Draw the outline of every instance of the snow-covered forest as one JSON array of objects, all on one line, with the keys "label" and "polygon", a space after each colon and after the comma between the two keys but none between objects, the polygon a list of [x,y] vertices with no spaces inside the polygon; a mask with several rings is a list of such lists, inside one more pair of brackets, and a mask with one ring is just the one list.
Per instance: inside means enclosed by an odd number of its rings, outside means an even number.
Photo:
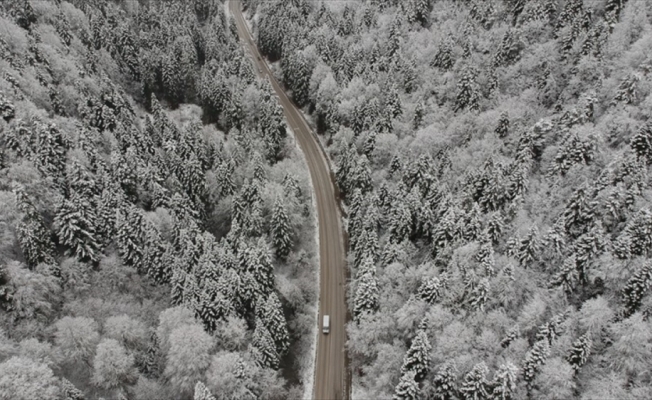
[{"label": "snow-covered forest", "polygon": [[337,181],[345,195],[351,276],[348,302],[353,319],[348,326],[348,347],[355,399],[652,399],[652,297],[647,294],[652,278],[652,217],[649,166],[652,161],[652,80],[652,2],[639,0],[377,0],[338,2],[297,0],[245,0],[245,6],[261,48],[296,101],[312,119],[336,166]]},{"label": "snow-covered forest", "polygon": [[0,7],[0,399],[22,400],[139,399],[282,399],[302,397],[304,372],[311,368],[318,289],[314,215],[309,177],[303,158],[287,128],[268,81],[258,80],[238,41],[234,26],[220,0],[121,1],[95,0],[3,0]]}]

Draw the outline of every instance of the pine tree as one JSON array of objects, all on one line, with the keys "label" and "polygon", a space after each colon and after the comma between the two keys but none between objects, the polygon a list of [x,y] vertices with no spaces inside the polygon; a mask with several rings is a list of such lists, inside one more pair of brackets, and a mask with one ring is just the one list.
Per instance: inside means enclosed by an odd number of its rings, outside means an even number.
[{"label": "pine tree", "polygon": [[386,97],[386,109],[390,114],[392,118],[397,118],[402,114],[403,110],[402,104],[395,85],[392,85],[389,89],[388,93]]},{"label": "pine tree", "polygon": [[540,340],[534,344],[533,348],[528,352],[524,361],[523,370],[523,376],[529,387],[532,383],[541,367],[541,366],[545,364],[550,352],[549,340]]},{"label": "pine tree", "polygon": [[581,336],[578,340],[574,342],[572,347],[566,359],[571,365],[575,371],[575,372],[579,372],[581,368],[587,361],[591,353],[592,341],[588,333]]},{"label": "pine tree", "polygon": [[62,377],[61,380],[61,392],[62,400],[85,400],[85,397],[82,391],[78,389],[67,379]]},{"label": "pine tree", "polygon": [[410,371],[415,371],[416,373],[414,378],[416,381],[420,381],[424,379],[430,368],[430,356],[431,346],[426,333],[425,330],[419,330],[414,338],[410,347],[403,360],[403,364],[401,368],[401,374],[405,374]]},{"label": "pine tree", "polygon": [[415,379],[416,371],[411,370],[407,372],[401,376],[401,378],[398,384],[395,389],[393,400],[417,400],[419,397],[419,386]]},{"label": "pine tree", "polygon": [[629,317],[637,311],[641,304],[642,298],[649,289],[652,282],[652,265],[646,264],[643,268],[636,272],[633,277],[630,278],[622,292],[622,297],[624,304],[624,316]]},{"label": "pine tree", "polygon": [[379,290],[377,281],[375,265],[372,263],[365,272],[362,267],[358,273],[357,286],[354,302],[354,317],[357,321],[362,315],[373,312],[378,308],[379,296]]},{"label": "pine tree", "polygon": [[579,277],[576,259],[575,260],[575,255],[570,255],[563,263],[561,268],[558,273],[555,274],[550,282],[550,286],[561,286],[564,290],[565,293],[570,294],[573,292],[579,280]]},{"label": "pine tree", "polygon": [[453,364],[449,362],[441,366],[435,375],[432,383],[434,387],[434,400],[454,400],[458,398],[456,395],[457,391],[457,383],[456,370]]},{"label": "pine tree", "polygon": [[648,164],[652,163],[652,122],[647,122],[639,127],[638,131],[632,138],[630,142],[630,146],[637,156],[640,159],[644,160]]},{"label": "pine tree", "polygon": [[489,281],[487,278],[483,278],[474,288],[470,295],[469,304],[472,310],[477,310],[484,311],[484,307],[487,301],[487,298],[490,287],[489,285]]},{"label": "pine tree", "polygon": [[442,293],[443,285],[439,278],[433,277],[423,282],[419,289],[419,296],[424,300],[430,304],[434,304],[440,298]]},{"label": "pine tree", "polygon": [[285,355],[289,349],[290,341],[286,319],[283,313],[282,306],[275,292],[272,292],[264,303],[260,306],[260,314],[259,316],[269,331],[271,336],[275,341],[277,353],[281,356]]},{"label": "pine tree", "polygon": [[292,232],[290,226],[290,222],[282,202],[278,197],[275,202],[271,223],[272,239],[277,257],[284,259],[290,254],[293,245]]},{"label": "pine tree", "polygon": [[215,400],[215,398],[210,392],[206,386],[200,381],[198,381],[194,389],[194,395],[193,400]]},{"label": "pine tree", "polygon": [[506,348],[516,339],[520,336],[520,331],[518,325],[517,325],[508,331],[506,336],[501,342],[501,347]]},{"label": "pine tree", "polygon": [[561,313],[554,316],[551,320],[539,327],[536,336],[537,341],[543,340],[547,340],[550,345],[552,345],[554,340],[562,333],[563,325],[562,325],[566,318],[566,313]]},{"label": "pine tree", "polygon": [[500,116],[500,118],[498,122],[498,124],[495,130],[496,135],[500,138],[503,138],[507,136],[509,132],[510,123],[509,118],[508,112],[507,111],[503,111]]},{"label": "pine tree", "polygon": [[518,245],[516,250],[515,255],[519,262],[521,266],[526,266],[530,264],[538,258],[540,247],[539,233],[537,227],[533,226],[528,232],[528,234],[522,239]]},{"label": "pine tree", "polygon": [[261,318],[256,318],[254,331],[252,341],[253,346],[257,349],[260,355],[260,359],[256,361],[262,367],[268,367],[273,369],[277,369],[279,365],[279,356],[276,350],[273,338],[268,330],[260,319]]},{"label": "pine tree", "polygon": [[53,123],[47,125],[39,123],[37,126],[37,152],[35,156],[35,163],[40,172],[49,177],[52,177],[59,186],[63,188],[65,175],[66,161],[66,155],[67,151],[70,147],[70,143],[64,133]]},{"label": "pine tree", "polygon": [[457,93],[454,110],[455,112],[463,110],[467,108],[470,110],[479,110],[479,99],[478,86],[476,82],[477,71],[471,67],[466,67],[462,72],[462,76],[458,82],[457,87]]},{"label": "pine tree", "polygon": [[118,211],[116,225],[117,232],[116,237],[116,241],[120,254],[125,265],[133,266],[140,269],[144,267],[143,263],[144,257],[144,240],[145,242],[144,218],[141,210],[133,206],[128,207]]},{"label": "pine tree", "polygon": [[14,186],[14,192],[18,210],[23,213],[21,220],[17,228],[17,236],[21,250],[29,267],[33,268],[42,263],[55,266],[56,264],[54,257],[55,252],[54,245],[51,238],[51,234],[42,217],[21,186]]},{"label": "pine tree", "polygon": [[589,195],[586,189],[582,188],[576,190],[568,202],[562,215],[566,232],[576,237],[582,233],[587,225],[590,225],[594,218],[597,205],[595,201],[590,200]]},{"label": "pine tree", "polygon": [[495,375],[494,381],[492,385],[493,389],[490,398],[497,400],[510,400],[514,399],[514,394],[516,387],[518,368],[510,362],[501,365]]},{"label": "pine tree", "polygon": [[452,40],[450,37],[442,42],[431,64],[433,66],[444,70],[444,71],[448,70],[452,67],[454,63],[452,45]]},{"label": "pine tree", "polygon": [[68,252],[74,255],[82,261],[88,261],[95,262],[99,260],[100,254],[100,245],[96,233],[96,214],[90,202],[74,192],[70,199],[62,198],[58,206],[54,220],[55,230],[60,242],[68,247]]},{"label": "pine tree", "polygon": [[478,400],[488,398],[490,389],[490,383],[487,379],[487,375],[489,371],[485,363],[481,362],[473,367],[471,371],[466,374],[460,388],[460,392],[465,400]]}]

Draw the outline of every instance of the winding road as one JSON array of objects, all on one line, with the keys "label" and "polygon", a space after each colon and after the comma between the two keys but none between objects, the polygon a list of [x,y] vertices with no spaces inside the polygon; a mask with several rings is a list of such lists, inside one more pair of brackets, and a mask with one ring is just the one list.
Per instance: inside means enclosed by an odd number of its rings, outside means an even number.
[{"label": "winding road", "polygon": [[[288,124],[292,130],[305,156],[309,169],[316,200],[319,228],[320,264],[320,276],[319,329],[316,356],[313,395],[314,399],[350,399],[350,380],[346,350],[346,330],[345,325],[347,321],[346,290],[347,276],[346,269],[344,237],[338,205],[338,195],[327,158],[316,137],[306,120],[275,79],[269,67],[259,52],[243,16],[240,1],[230,1],[230,11],[234,17],[241,42],[254,60],[259,75],[269,79],[283,109]],[[331,325],[329,334],[323,334],[321,330],[322,315],[330,315]]]}]

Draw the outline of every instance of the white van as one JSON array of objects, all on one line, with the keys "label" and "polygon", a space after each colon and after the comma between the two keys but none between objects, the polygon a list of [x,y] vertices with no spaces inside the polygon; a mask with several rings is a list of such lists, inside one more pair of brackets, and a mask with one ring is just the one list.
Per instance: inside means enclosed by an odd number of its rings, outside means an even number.
[{"label": "white van", "polygon": [[323,318],[323,332],[324,334],[328,334],[330,329],[330,319],[329,315],[324,315]]}]

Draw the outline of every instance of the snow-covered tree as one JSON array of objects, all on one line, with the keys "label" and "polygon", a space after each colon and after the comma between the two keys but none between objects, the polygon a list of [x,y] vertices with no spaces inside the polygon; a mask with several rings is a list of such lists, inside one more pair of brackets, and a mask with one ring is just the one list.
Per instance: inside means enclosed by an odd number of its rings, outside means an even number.
[{"label": "snow-covered tree", "polygon": [[478,400],[486,398],[489,398],[490,388],[490,383],[487,378],[489,372],[488,368],[484,362],[477,364],[466,374],[460,387],[460,392],[465,400]]},{"label": "snow-covered tree", "polygon": [[215,398],[208,389],[203,382],[199,381],[198,381],[194,388],[194,395],[193,400],[215,400]]},{"label": "snow-covered tree", "polygon": [[255,329],[253,334],[252,343],[259,353],[260,357],[257,361],[261,367],[263,366],[268,367],[273,369],[277,369],[279,365],[279,356],[277,352],[274,340],[262,321],[258,318],[256,318]]},{"label": "snow-covered tree", "polygon": [[401,376],[400,380],[395,389],[393,397],[393,400],[417,400],[419,397],[419,391],[420,393],[419,384],[415,381],[416,371],[412,370],[405,373]]},{"label": "snow-covered tree", "polygon": [[427,334],[424,330],[419,330],[414,338],[410,347],[404,358],[402,367],[401,368],[401,374],[405,374],[409,371],[415,371],[417,375],[413,378],[417,381],[421,381],[429,371],[430,367],[430,356],[431,346]]},{"label": "snow-covered tree", "polygon": [[566,359],[577,373],[581,368],[587,361],[591,353],[592,347],[592,341],[588,333],[583,335],[575,341],[566,358]]},{"label": "snow-covered tree", "polygon": [[274,205],[271,224],[272,238],[276,254],[279,258],[284,259],[289,255],[293,245],[292,232],[289,219],[286,213],[284,205],[280,198],[277,198]]},{"label": "snow-covered tree", "polygon": [[548,357],[550,352],[549,340],[540,340],[534,344],[533,348],[526,355],[523,366],[523,378],[530,386],[536,375],[542,366],[546,363]]},{"label": "snow-covered tree", "polygon": [[457,392],[457,375],[455,367],[452,363],[444,363],[438,370],[434,376],[432,382],[434,389],[434,399],[439,400],[453,400],[457,398],[456,394]]},{"label": "snow-covered tree", "polygon": [[97,221],[95,212],[93,207],[88,200],[77,194],[73,194],[70,199],[62,198],[57,208],[54,222],[55,230],[60,242],[69,248],[69,252],[81,260],[94,262],[99,260],[100,254],[100,242],[96,232]]}]

